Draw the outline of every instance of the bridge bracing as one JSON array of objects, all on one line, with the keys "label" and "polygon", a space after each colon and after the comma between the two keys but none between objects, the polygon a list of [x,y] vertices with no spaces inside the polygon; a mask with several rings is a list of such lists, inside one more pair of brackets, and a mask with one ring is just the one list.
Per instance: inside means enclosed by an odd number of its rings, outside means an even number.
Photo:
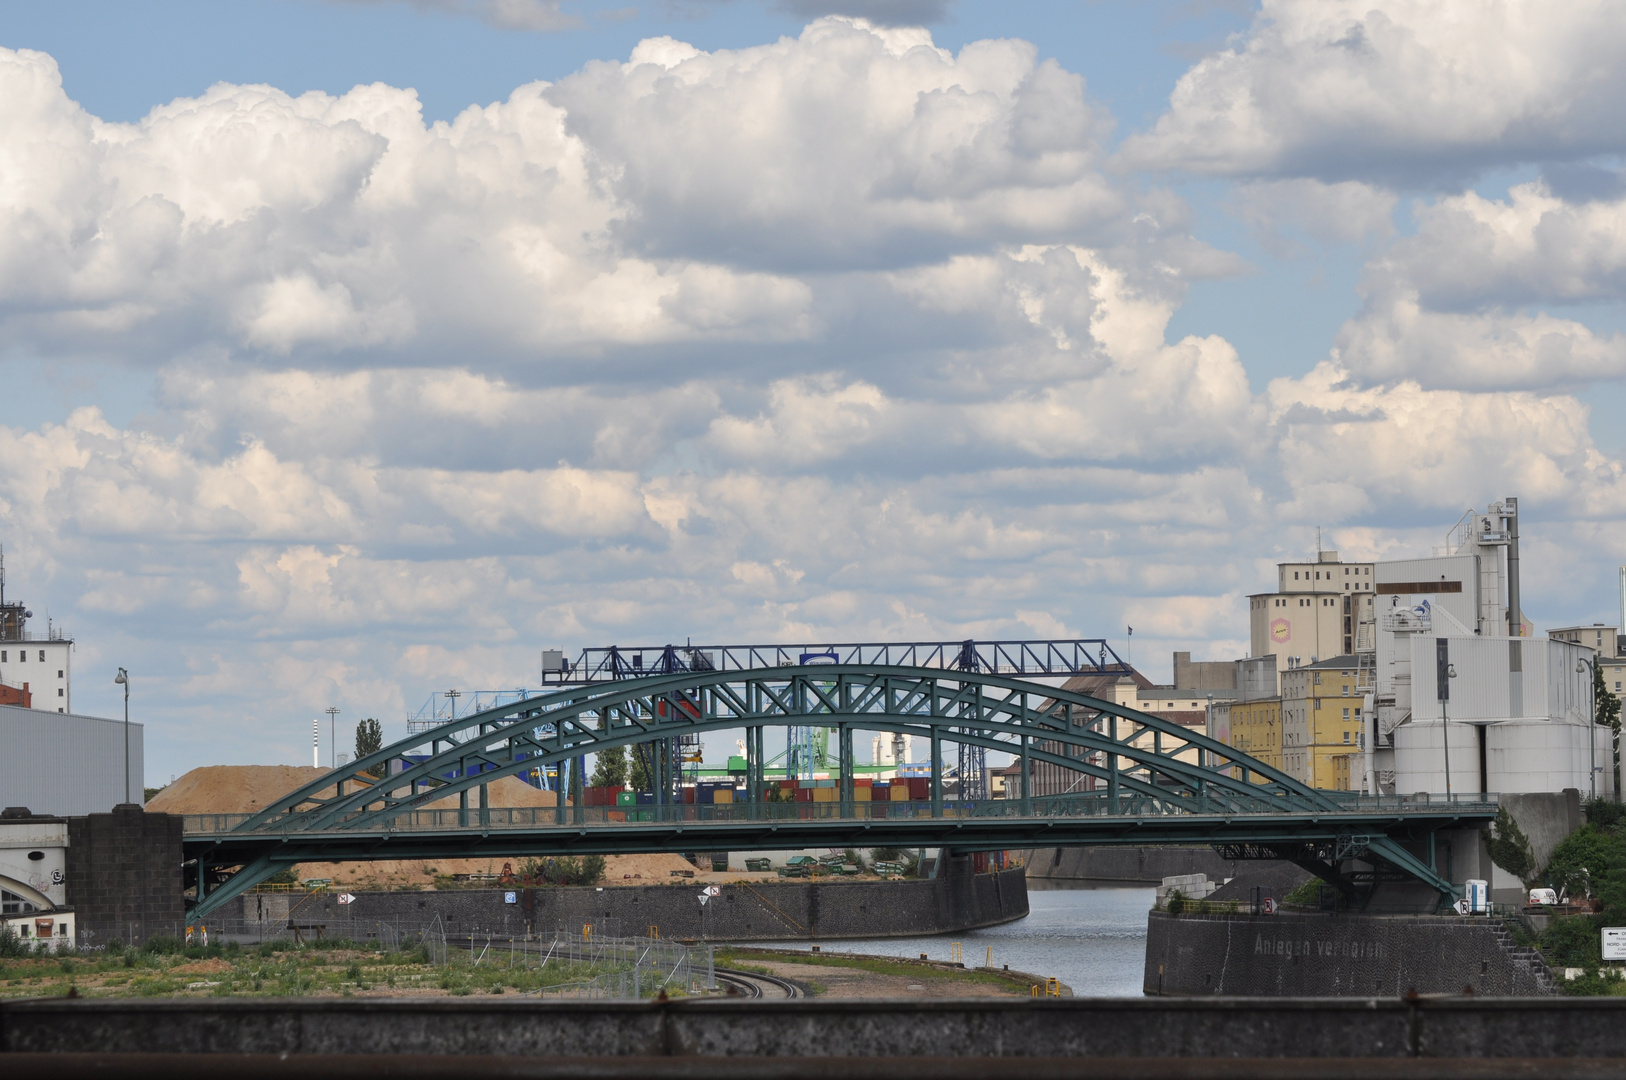
[{"label": "bridge bracing", "polygon": [[[746,670],[692,670],[578,686],[498,706],[421,732],[287,794],[254,815],[189,815],[185,843],[202,887],[196,909],[204,914],[286,866],[305,861],[637,852],[783,849],[805,846],[938,846],[961,850],[1123,843],[1227,844],[1294,860],[1349,889],[1356,887],[1341,866],[1359,859],[1375,874],[1402,875],[1452,897],[1453,886],[1405,844],[1426,844],[1435,830],[1494,818],[1495,806],[1477,796],[1444,804],[1320,791],[1174,721],[1097,698],[999,674],[932,667],[816,663]],[[672,754],[657,752],[653,803],[635,808],[557,807],[513,809],[489,807],[486,787],[494,781],[621,746],[671,747],[684,736],[744,728],[748,759],[744,802],[711,806],[676,802]],[[832,728],[839,751],[838,798],[828,804],[773,801],[763,774],[766,727]],[[930,799],[913,803],[864,803],[855,798],[853,748],[858,730],[913,734],[931,745]],[[945,741],[1012,755],[1023,765],[1005,799],[945,799],[942,767]],[[1084,790],[1064,796],[1038,796],[1030,788],[1031,764],[1043,761],[1080,773]],[[457,810],[424,809],[451,796],[459,799]],[[217,889],[207,889],[222,871],[231,874]]]}]

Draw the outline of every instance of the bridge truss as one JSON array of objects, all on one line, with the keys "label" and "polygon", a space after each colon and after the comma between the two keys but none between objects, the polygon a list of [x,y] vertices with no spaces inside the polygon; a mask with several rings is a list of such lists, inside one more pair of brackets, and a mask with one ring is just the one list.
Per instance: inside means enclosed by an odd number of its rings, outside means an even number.
[{"label": "bridge truss", "polygon": [[[1353,892],[1357,886],[1339,865],[1350,859],[1427,884],[1448,900],[1454,887],[1406,845],[1426,843],[1434,830],[1495,817],[1495,806],[1482,800],[1423,805],[1317,790],[1177,722],[1093,697],[987,671],[829,662],[745,670],[694,670],[569,687],[448,721],[349,764],[278,799],[257,814],[188,816],[184,844],[197,869],[198,911],[203,914],[295,862],[470,855],[508,856],[652,851],[761,850],[809,846],[938,846],[963,850],[1099,843],[1209,843],[1280,851]],[[657,775],[652,804],[635,810],[581,806],[513,809],[488,806],[487,786],[497,779],[623,746],[670,746],[684,736],[743,727],[747,736],[746,800],[734,805],[698,806],[673,802],[670,775]],[[771,801],[764,777],[763,730],[767,727],[827,727],[838,746],[839,800],[821,805]],[[861,730],[912,734],[930,743],[930,800],[922,804],[859,803],[854,794],[854,732]],[[1016,789],[1000,800],[945,800],[942,765],[944,741],[1010,754],[1022,763]],[[1031,791],[1032,764],[1041,760],[1081,774],[1083,792],[1040,797]],[[674,767],[670,754],[655,754],[657,772]],[[426,808],[456,796],[456,810]],[[368,771],[379,765],[396,770],[377,780]]]}]

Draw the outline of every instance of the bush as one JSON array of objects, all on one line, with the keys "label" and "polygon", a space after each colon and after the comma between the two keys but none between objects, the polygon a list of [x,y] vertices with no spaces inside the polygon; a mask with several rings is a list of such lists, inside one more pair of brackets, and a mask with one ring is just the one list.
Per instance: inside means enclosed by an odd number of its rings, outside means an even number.
[{"label": "bush", "polygon": [[1297,886],[1286,894],[1283,898],[1283,903],[1309,907],[1319,906],[1321,887],[1325,884],[1320,878],[1312,878]]},{"label": "bush", "polygon": [[1526,883],[1532,880],[1536,872],[1535,861],[1527,838],[1504,806],[1500,808],[1491,830],[1491,837],[1487,845],[1489,855],[1494,863]]},{"label": "bush", "polygon": [[1172,889],[1166,894],[1165,903],[1165,908],[1170,915],[1178,915],[1184,912],[1188,905],[1189,901],[1183,891],[1177,889]]},{"label": "bush", "polygon": [[184,947],[183,941],[173,936],[167,935],[155,935],[147,940],[142,947],[145,952],[155,955],[165,955],[181,952]]},{"label": "bush", "polygon": [[1585,808],[1587,822],[1604,830],[1614,830],[1626,822],[1626,805],[1602,799],[1587,801]]},{"label": "bush", "polygon": [[29,955],[29,949],[27,944],[19,938],[9,925],[0,923],[0,958],[17,958]]},{"label": "bush", "polygon": [[1573,897],[1590,892],[1592,882],[1606,880],[1611,869],[1626,869],[1626,840],[1589,823],[1568,837],[1558,845],[1545,872],[1546,881],[1555,889],[1564,889]]},{"label": "bush", "polygon": [[1594,918],[1587,916],[1558,917],[1540,935],[1541,947],[1550,964],[1559,967],[1573,966],[1593,970],[1601,964],[1601,946],[1598,922]]},{"label": "bush", "polygon": [[605,858],[600,855],[587,855],[580,857],[559,857],[548,860],[541,873],[542,880],[555,885],[595,885],[602,879],[605,868]]}]

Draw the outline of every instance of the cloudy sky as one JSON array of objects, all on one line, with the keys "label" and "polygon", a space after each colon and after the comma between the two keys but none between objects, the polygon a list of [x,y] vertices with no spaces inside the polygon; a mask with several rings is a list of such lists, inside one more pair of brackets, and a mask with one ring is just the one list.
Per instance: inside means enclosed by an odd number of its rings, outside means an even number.
[{"label": "cloudy sky", "polygon": [[1226,659],[1247,649],[1246,594],[1269,587],[1273,562],[1326,546],[1363,559],[1428,553],[1465,509],[1508,494],[1523,498],[1526,611],[1539,627],[1617,617],[1616,567],[1625,561],[1626,21],[1619,1],[1273,0],[1263,3],[922,0],[365,0],[139,4],[69,1],[0,7],[0,519],[9,593],[75,636],[75,709],[115,716],[114,667],[132,670],[134,716],[147,722],[149,783],[202,763],[305,761],[313,715],[378,716],[392,737],[432,690],[536,685],[539,648],[680,641],[940,639],[1135,634],[1135,659],[1164,679],[1173,648]]}]

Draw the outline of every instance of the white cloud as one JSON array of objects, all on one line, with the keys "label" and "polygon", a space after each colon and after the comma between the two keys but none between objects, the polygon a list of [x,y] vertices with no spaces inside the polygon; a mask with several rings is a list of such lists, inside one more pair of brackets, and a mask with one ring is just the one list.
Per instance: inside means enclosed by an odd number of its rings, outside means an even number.
[{"label": "white cloud", "polygon": [[1626,196],[1569,201],[1554,194],[1549,183],[1541,181],[1512,186],[1505,200],[1488,199],[1472,191],[1417,208],[1418,232],[1397,244],[1384,260],[1383,271],[1412,285],[1429,306],[1447,308],[1502,303],[1621,301],[1626,298]]},{"label": "white cloud", "polygon": [[[429,125],[411,92],[373,84],[337,96],[222,84],[125,125],[100,122],[68,99],[49,56],[0,53],[0,363],[96,352],[156,374],[152,402],[0,428],[0,517],[13,593],[72,622],[85,671],[112,662],[143,671],[166,710],[151,730],[173,760],[228,760],[256,738],[302,759],[309,709],[331,705],[394,722],[430,688],[534,684],[536,648],[638,640],[944,637],[1108,632],[1130,615],[1152,650],[1234,648],[1261,559],[1303,553],[1318,523],[1376,549],[1491,492],[1525,495],[1535,535],[1586,536],[1594,559],[1626,512],[1621,465],[1592,443],[1584,406],[1550,387],[1618,371],[1618,342],[1517,298],[1613,296],[1617,195],[1559,172],[1501,202],[1450,198],[1419,211],[1420,231],[1371,259],[1366,310],[1346,327],[1333,362],[1254,394],[1244,355],[1217,333],[1169,333],[1193,278],[1238,273],[1239,261],[1194,239],[1194,213],[1174,193],[1100,171],[1109,116],[1085,97],[1083,82],[1020,42],[976,42],[951,55],[922,31],[826,18],[775,44],[709,53],[670,38]],[[1387,241],[1394,196],[1364,180],[1269,175],[1241,189],[1231,204],[1275,243]]]},{"label": "white cloud", "polygon": [[1295,251],[1291,236],[1295,231],[1322,244],[1359,243],[1369,238],[1386,239],[1393,233],[1392,216],[1398,199],[1392,192],[1353,180],[1330,184],[1309,179],[1243,182],[1232,196],[1237,216],[1252,228],[1263,245],[1274,254],[1289,255]]},{"label": "white cloud", "polygon": [[1383,293],[1373,298],[1359,316],[1347,322],[1338,335],[1337,357],[1350,371],[1372,381],[1412,379],[1426,386],[1488,390],[1565,386],[1594,380],[1626,378],[1626,334],[1598,334],[1578,321],[1547,315],[1500,311],[1462,313],[1431,311],[1422,306],[1414,292]]},{"label": "white cloud", "polygon": [[1555,4],[1523,0],[1264,0],[1250,29],[1229,47],[1205,57],[1181,77],[1153,131],[1129,138],[1123,149],[1125,164],[1146,168],[1179,168],[1224,175],[1307,176],[1331,182],[1347,179],[1428,181],[1472,175],[1488,165],[1580,157],[1626,149],[1626,120],[1616,105],[1626,91],[1626,24],[1615,4],[1602,0]]}]

